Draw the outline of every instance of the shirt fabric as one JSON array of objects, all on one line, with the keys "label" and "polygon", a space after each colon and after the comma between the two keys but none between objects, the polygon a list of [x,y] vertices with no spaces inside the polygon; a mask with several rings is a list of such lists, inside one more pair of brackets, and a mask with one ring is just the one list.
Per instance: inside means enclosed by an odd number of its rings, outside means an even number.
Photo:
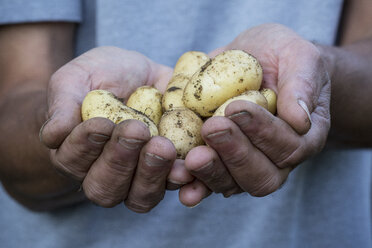
[{"label": "shirt fabric", "polygon": [[[316,248],[371,247],[371,172],[372,156],[370,150],[357,150],[340,149],[325,151],[300,165],[292,172],[283,187],[269,196],[257,198],[242,193],[226,199],[221,194],[213,194],[195,208],[186,208],[179,203],[177,192],[168,191],[163,201],[148,214],[137,214],[120,205],[111,209],[106,209],[87,203],[53,212],[34,213],[19,205],[2,190],[0,194],[0,247],[7,247],[131,247],[250,247],[281,248],[312,247]],[[281,0],[243,0],[155,1],[147,0],[137,1],[93,0],[89,1],[59,0],[36,0],[32,1],[2,0],[0,4],[0,23],[14,23],[44,21],[63,21],[80,22],[76,42],[76,55],[80,54],[96,46],[111,45],[141,52],[156,62],[173,67],[179,55],[190,50],[208,52],[229,42],[246,29],[262,23],[274,22],[286,25],[308,40],[330,45],[334,43],[342,4],[342,0]]]}]

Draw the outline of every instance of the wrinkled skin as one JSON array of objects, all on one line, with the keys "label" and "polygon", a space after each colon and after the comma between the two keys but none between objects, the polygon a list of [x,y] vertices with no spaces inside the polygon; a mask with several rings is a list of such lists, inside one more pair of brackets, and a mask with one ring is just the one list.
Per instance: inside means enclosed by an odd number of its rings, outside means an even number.
[{"label": "wrinkled skin", "polygon": [[124,201],[128,208],[137,212],[146,212],[153,208],[163,197],[165,192],[167,177],[176,157],[176,152],[172,143],[165,138],[158,136],[151,138],[149,130],[143,123],[133,120],[129,120],[116,125],[106,118],[94,118],[81,123],[80,107],[84,97],[92,89],[104,89],[110,91],[120,98],[126,99],[137,88],[143,85],[152,85],[163,92],[172,72],[170,68],[156,64],[140,54],[112,47],[102,47],[91,50],[62,67],[51,78],[48,91],[48,120],[44,125],[40,133],[41,141],[52,150],[50,154],[53,163],[59,171],[81,182],[84,191],[87,198],[99,205],[106,207],[112,207]]},{"label": "wrinkled skin", "polygon": [[229,104],[225,111],[225,117],[214,117],[207,120],[202,129],[202,135],[208,146],[199,146],[190,151],[185,160],[185,166],[197,180],[182,187],[180,191],[180,199],[186,206],[192,206],[198,203],[212,191],[222,194],[227,197],[235,193],[247,192],[254,196],[265,196],[275,191],[284,183],[292,169],[311,156],[321,151],[325,144],[330,125],[330,115],[329,111],[330,97],[330,82],[328,74],[320,53],[316,46],[300,37],[288,28],[275,24],[265,24],[242,32],[233,42],[210,53],[212,57],[226,49],[242,49],[254,55],[261,63],[264,73],[263,87],[272,88],[278,95],[277,116],[274,116],[260,106],[244,101],[237,101]]},{"label": "wrinkled skin", "polygon": [[226,117],[214,117],[207,120],[202,128],[202,135],[208,146],[199,146],[190,151],[185,160],[175,160],[176,152],[172,143],[165,138],[159,136],[151,138],[148,130],[142,123],[132,120],[116,125],[106,119],[96,118],[81,123],[80,106],[86,93],[94,89],[104,89],[112,92],[119,97],[126,98],[138,87],[144,85],[152,85],[164,92],[172,72],[170,68],[156,64],[138,53],[110,47],[96,48],[68,63],[54,74],[49,84],[48,99],[48,119],[40,133],[43,143],[51,149],[51,159],[58,170],[82,183],[82,187],[88,199],[104,207],[111,207],[124,202],[129,209],[138,212],[148,212],[160,202],[164,195],[166,189],[180,189],[180,201],[187,206],[194,206],[212,192],[221,193],[227,196],[238,193],[247,192],[255,196],[264,196],[278,189],[286,179],[291,170],[302,161],[320,151],[324,145],[330,125],[329,110],[330,87],[329,78],[319,52],[314,45],[304,40],[289,29],[279,25],[269,24],[256,27],[244,32],[228,45],[214,51],[209,55],[213,56],[227,49],[242,49],[256,56],[264,68],[264,87],[272,88],[278,95],[278,115],[274,116],[259,106],[245,101],[237,101],[230,104],[225,111]]}]

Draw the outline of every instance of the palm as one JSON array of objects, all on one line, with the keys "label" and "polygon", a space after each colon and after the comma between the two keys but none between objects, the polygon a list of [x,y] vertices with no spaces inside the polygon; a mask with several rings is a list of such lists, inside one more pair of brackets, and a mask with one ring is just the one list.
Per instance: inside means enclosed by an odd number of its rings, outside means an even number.
[{"label": "palm", "polygon": [[329,124],[329,117],[330,81],[323,62],[317,49],[314,45],[298,36],[295,32],[280,25],[275,25],[269,24],[247,30],[240,35],[231,43],[226,47],[230,49],[242,49],[252,54],[257,57],[263,67],[264,75],[263,87],[267,87],[272,89],[278,93],[278,116],[289,123],[298,133],[303,134],[307,132],[310,128],[310,122],[303,110],[299,109],[297,104],[298,100],[302,100],[307,105],[310,114],[312,112],[311,121],[315,121],[320,118],[327,119]]}]

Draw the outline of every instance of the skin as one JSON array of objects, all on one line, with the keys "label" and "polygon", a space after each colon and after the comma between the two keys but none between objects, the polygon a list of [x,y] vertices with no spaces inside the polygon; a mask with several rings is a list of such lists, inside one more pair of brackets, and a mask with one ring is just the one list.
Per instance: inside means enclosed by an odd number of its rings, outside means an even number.
[{"label": "skin", "polygon": [[[109,90],[124,99],[136,88],[142,85],[152,85],[164,92],[171,69],[153,62],[137,53],[115,48],[98,48],[72,60],[74,26],[70,23],[36,24],[11,25],[0,29],[0,95],[0,128],[6,143],[0,144],[0,179],[11,196],[27,207],[34,210],[50,210],[83,201],[85,194],[88,199],[104,207],[111,207],[124,202],[129,209],[138,212],[148,212],[161,200],[166,189],[180,189],[180,201],[187,206],[194,206],[213,192],[228,196],[246,191],[255,196],[263,196],[276,190],[284,181],[292,169],[305,159],[319,152],[325,143],[330,123],[329,111],[330,87],[333,93],[331,111],[333,127],[332,131],[345,137],[337,143],[351,141],[355,144],[370,145],[370,116],[363,114],[371,105],[369,96],[372,91],[370,81],[372,77],[370,68],[371,40],[361,36],[349,41],[348,45],[339,48],[316,46],[304,40],[292,31],[280,25],[264,25],[245,31],[230,44],[211,53],[212,56],[231,48],[244,49],[254,54],[263,63],[265,86],[272,88],[278,93],[278,116],[274,117],[260,107],[241,101],[230,104],[225,111],[228,117],[215,117],[207,121],[202,128],[202,134],[208,145],[195,148],[190,152],[185,161],[175,160],[176,152],[169,140],[159,137],[150,138],[148,131],[139,121],[128,121],[115,125],[108,120],[97,118],[81,123],[79,110],[82,99],[89,90],[100,88]],[[351,80],[364,87],[348,87],[348,92],[343,91]],[[354,104],[360,111],[348,108],[348,104]],[[358,132],[352,131],[355,126],[361,127]],[[361,17],[355,13],[351,20]],[[268,44],[269,50],[263,48],[263,44]],[[360,29],[371,27],[358,25]],[[310,120],[304,106],[309,110]],[[291,54],[297,50],[296,57]],[[304,104],[298,104],[300,98]],[[40,130],[41,143],[38,136]]]},{"label": "skin", "polygon": [[[372,46],[371,18],[372,6],[368,1],[348,1],[340,41],[340,46],[334,47],[314,45],[304,40],[283,26],[272,24],[260,26],[244,32],[228,45],[212,52],[212,56],[226,49],[236,48],[251,51],[263,65],[265,86],[274,89],[278,94],[278,115],[273,116],[258,106],[247,102],[239,101],[231,103],[224,112],[228,118],[218,117],[207,120],[202,129],[202,135],[209,147],[196,147],[186,156],[185,165],[191,174],[204,183],[196,190],[192,197],[186,197],[191,189],[184,186],[180,191],[180,201],[188,206],[196,205],[211,192],[221,193],[226,196],[242,192],[247,192],[254,196],[264,196],[277,190],[285,181],[289,174],[300,162],[317,153],[324,147],[331,120],[332,126],[328,147],[372,147],[372,117],[366,113],[370,113],[372,86],[371,82]],[[298,104],[298,99],[303,100],[310,114],[311,122],[302,106]],[[269,47],[273,50],[268,51],[264,49]],[[331,105],[329,114],[329,103],[331,99]],[[333,91],[330,98],[330,87]]]},{"label": "skin", "polygon": [[[115,125],[108,120],[100,118],[94,118],[86,122],[81,122],[80,115],[80,105],[86,93],[93,89],[104,89],[114,93],[117,97],[126,99],[138,86],[147,85],[154,86],[163,92],[171,75],[171,69],[154,63],[139,53],[127,51],[109,46],[92,50],[70,62],[54,73],[49,83],[48,120],[41,130],[41,138],[43,143],[51,149],[51,155],[52,163],[61,171],[82,183],[82,188],[87,198],[95,203],[104,207],[112,207],[122,202],[130,209],[137,212],[147,212],[163,199],[166,187],[166,180],[176,156],[176,151],[172,143],[164,137],[157,136],[150,139],[149,130],[142,123],[132,120]],[[77,89],[76,82],[80,83]]]},{"label": "skin", "polygon": [[[10,141],[1,145],[1,181],[12,197],[30,209],[41,211],[54,209],[82,201],[85,197],[104,207],[111,207],[124,201],[129,209],[139,212],[146,212],[153,208],[162,198],[164,194],[168,175],[176,156],[175,148],[170,141],[162,137],[150,138],[149,130],[140,122],[131,120],[115,125],[109,120],[97,118],[81,123],[80,105],[87,91],[99,88],[110,90],[119,97],[126,98],[138,87],[144,85],[153,85],[163,92],[172,72],[170,68],[156,64],[140,54],[110,47],[95,49],[71,61],[73,48],[72,44],[74,26],[70,24],[52,24],[33,24],[17,25],[1,28],[1,73],[3,77],[1,83],[1,129],[5,139]],[[177,176],[180,170],[175,168]],[[28,39],[27,45],[22,44]],[[39,64],[39,59],[45,63]]]}]

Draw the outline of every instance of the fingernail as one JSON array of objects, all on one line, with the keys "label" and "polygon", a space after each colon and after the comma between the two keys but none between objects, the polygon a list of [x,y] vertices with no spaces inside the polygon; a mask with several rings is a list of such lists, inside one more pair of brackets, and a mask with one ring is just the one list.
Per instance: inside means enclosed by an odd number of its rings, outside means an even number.
[{"label": "fingernail", "polygon": [[150,153],[146,153],[145,156],[145,163],[149,166],[163,166],[168,160],[165,159],[157,155]]},{"label": "fingernail", "polygon": [[83,190],[83,186],[81,185],[77,191],[78,192],[82,192]]},{"label": "fingernail", "polygon": [[140,148],[144,143],[144,141],[136,139],[130,139],[122,137],[119,137],[117,142],[126,148],[132,150],[136,150]]},{"label": "fingernail", "polygon": [[96,144],[100,145],[105,143],[109,138],[110,140],[110,137],[106,135],[100,134],[93,134],[95,133],[88,135],[88,140],[93,143]]},{"label": "fingernail", "polygon": [[214,161],[213,160],[207,163],[201,167],[195,170],[197,172],[203,170],[207,170],[211,168],[212,166],[213,168]]},{"label": "fingernail", "polygon": [[39,139],[41,143],[43,143],[42,136],[43,130],[44,128],[47,124],[52,118],[50,118],[46,120],[41,127],[39,131]]},{"label": "fingernail", "polygon": [[176,190],[180,188],[181,187],[187,183],[184,183],[176,181],[169,179],[167,179],[167,190]]},{"label": "fingernail", "polygon": [[217,132],[207,135],[207,138],[213,142],[216,143],[223,143],[229,141],[231,136],[231,131],[232,130],[229,129],[225,130]]},{"label": "fingernail", "polygon": [[200,202],[192,206],[187,206],[188,208],[192,209],[200,205],[202,203]]},{"label": "fingernail", "polygon": [[312,123],[311,116],[308,108],[306,104],[303,100],[299,99],[298,99],[297,103],[298,101],[298,103],[306,113],[308,117],[310,124],[311,125]]},{"label": "fingernail", "polygon": [[249,124],[250,120],[251,120],[252,116],[249,112],[245,111],[241,111],[243,112],[236,113],[229,116],[228,118],[232,120],[240,125],[245,125]]}]

